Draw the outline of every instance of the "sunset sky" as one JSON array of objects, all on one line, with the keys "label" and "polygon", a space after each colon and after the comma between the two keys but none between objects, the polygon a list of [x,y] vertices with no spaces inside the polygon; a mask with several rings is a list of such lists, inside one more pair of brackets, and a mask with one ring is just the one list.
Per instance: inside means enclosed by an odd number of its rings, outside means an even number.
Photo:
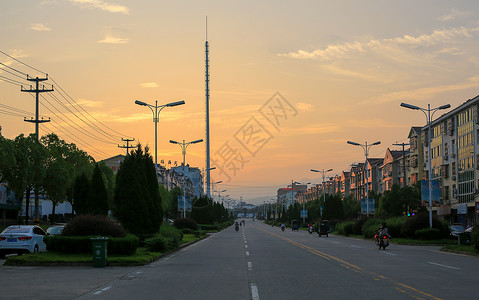
[{"label": "sunset sky", "polygon": [[[224,173],[219,169],[211,171],[214,181],[224,181],[213,189],[225,190],[234,199],[242,198],[248,203],[262,203],[276,197],[276,190],[294,181],[319,183],[323,180],[309,169],[333,169],[331,176],[349,170],[351,164],[364,160],[363,149],[346,144],[348,140],[360,143],[382,141],[371,149],[370,156],[383,158],[387,148],[399,150],[393,143],[406,143],[410,127],[426,125],[423,113],[399,107],[401,101],[426,108],[428,103],[434,107],[449,103],[453,109],[479,93],[479,3],[475,1],[278,1],[238,1],[56,0],[34,1],[18,0],[0,2],[0,51],[0,82],[0,124],[3,136],[12,139],[22,133],[28,134],[34,131],[33,125],[23,121],[24,112],[34,113],[34,100],[30,94],[21,92],[19,82],[26,84],[17,71],[33,76],[44,76],[47,72],[55,89],[54,95],[64,106],[50,96],[42,95],[63,112],[56,115],[40,105],[40,115],[53,120],[40,126],[40,134],[53,131],[66,141],[75,143],[98,161],[125,152],[116,146],[123,143],[120,138],[133,138],[154,151],[154,126],[150,109],[133,104],[136,99],[152,104],[184,100],[186,105],[163,109],[158,127],[158,161],[182,161],[180,146],[168,143],[170,139],[188,141],[205,138],[205,20],[208,16],[208,40],[210,45],[211,103],[211,158],[220,161],[230,157]],[[190,146],[187,151],[187,164],[201,168],[205,167],[205,143]],[[283,116],[267,114],[273,104],[283,106]],[[103,135],[86,126],[92,123],[102,129]],[[60,90],[73,99],[71,104],[61,97]],[[248,129],[261,130],[256,136],[248,136]],[[227,169],[234,165],[236,172]]]}]

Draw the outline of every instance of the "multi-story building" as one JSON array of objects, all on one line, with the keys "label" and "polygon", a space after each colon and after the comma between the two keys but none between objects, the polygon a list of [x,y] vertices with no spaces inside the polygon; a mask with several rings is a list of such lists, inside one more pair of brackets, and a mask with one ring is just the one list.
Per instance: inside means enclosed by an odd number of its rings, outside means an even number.
[{"label": "multi-story building", "polygon": [[479,95],[431,122],[431,170],[429,170],[428,157],[428,127],[421,128],[424,147],[424,161],[425,179],[431,171],[432,179],[439,180],[441,188],[441,197],[438,207],[434,209],[437,213],[452,222],[459,222],[465,224],[476,223],[475,207],[478,196],[477,189],[478,168],[477,163],[479,150],[478,135],[478,115]]}]

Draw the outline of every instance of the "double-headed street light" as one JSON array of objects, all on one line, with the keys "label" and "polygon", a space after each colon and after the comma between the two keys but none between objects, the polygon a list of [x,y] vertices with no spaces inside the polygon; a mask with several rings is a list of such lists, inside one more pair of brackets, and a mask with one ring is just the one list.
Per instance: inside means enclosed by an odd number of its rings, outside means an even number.
[{"label": "double-headed street light", "polygon": [[435,112],[439,110],[450,108],[450,104],[443,105],[436,108],[431,109],[429,103],[427,109],[405,103],[401,103],[400,106],[411,109],[416,110],[421,110],[425,114],[427,122],[428,130],[428,160],[429,174],[428,178],[429,198],[429,224],[432,229],[432,170],[431,157],[432,159],[431,150],[431,126],[432,118]]},{"label": "double-headed street light", "polygon": [[311,169],[312,172],[317,172],[322,173],[322,179],[323,189],[322,187],[323,193],[323,203],[325,203],[325,174],[328,172],[332,171],[334,169],[323,170],[325,169],[321,170]]},{"label": "double-headed street light", "polygon": [[365,144],[360,144],[355,142],[349,141],[347,141],[347,143],[353,145],[362,147],[364,151],[366,159],[365,162],[365,167],[366,187],[366,207],[367,213],[365,214],[369,215],[369,184],[368,186],[369,181],[369,177],[368,160],[368,155],[370,147],[375,146],[373,145],[378,145],[382,142],[379,141],[368,145],[366,141]]},{"label": "double-headed street light", "polygon": [[158,178],[157,154],[157,128],[159,120],[159,115],[162,109],[166,107],[171,107],[185,104],[185,101],[179,101],[170,103],[163,105],[158,105],[157,102],[159,101],[155,101],[155,105],[151,105],[144,102],[143,101],[135,100],[135,104],[142,106],[146,106],[152,111],[153,115],[153,121],[155,124],[155,170],[157,178]]},{"label": "double-headed street light", "polygon": [[177,144],[181,147],[183,156],[183,217],[186,217],[186,192],[185,185],[186,187],[185,174],[185,168],[186,166],[185,161],[186,151],[187,147],[191,144],[199,143],[203,141],[202,139],[201,139],[189,142],[185,142],[185,140],[184,139],[182,143],[172,140],[169,142],[173,144]]}]

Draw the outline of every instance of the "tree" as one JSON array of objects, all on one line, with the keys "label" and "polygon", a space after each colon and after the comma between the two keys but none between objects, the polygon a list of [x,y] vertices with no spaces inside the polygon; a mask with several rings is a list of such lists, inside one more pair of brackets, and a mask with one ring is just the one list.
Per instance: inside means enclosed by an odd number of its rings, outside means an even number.
[{"label": "tree", "polygon": [[[10,177],[8,181],[9,184],[13,189],[18,200],[22,199],[25,192],[26,204],[26,222],[28,222],[30,196],[32,191],[38,192],[42,187],[46,171],[45,163],[47,155],[47,151],[37,140],[35,134],[30,134],[27,138],[22,134],[14,139],[15,149],[15,157],[16,165],[9,175]],[[38,199],[36,196],[35,203],[35,207],[39,207]],[[35,217],[39,217],[39,211],[35,211]]]},{"label": "tree", "polygon": [[41,142],[47,151],[46,161],[46,175],[44,179],[43,186],[44,190],[52,202],[52,215],[51,222],[53,225],[55,214],[55,210],[57,205],[65,200],[67,196],[67,191],[73,182],[74,169],[73,166],[67,163],[66,159],[69,150],[67,144],[57,136],[52,133],[42,137]]},{"label": "tree", "polygon": [[339,194],[337,194],[333,196],[332,195],[328,195],[326,196],[326,200],[323,206],[323,219],[343,219],[344,215],[343,210],[343,204],[341,198]]},{"label": "tree", "polygon": [[45,179],[43,184],[44,190],[49,197],[52,202],[52,216],[50,220],[52,225],[54,223],[55,213],[56,206],[61,203],[66,199],[66,193],[67,189],[71,184],[71,178],[69,175],[71,172],[71,166],[67,164],[65,160],[61,157],[57,157],[56,159],[49,163],[48,167],[47,167]]},{"label": "tree", "polygon": [[388,217],[401,216],[405,211],[405,199],[400,187],[396,184],[393,184],[391,190],[385,192],[381,198],[380,197],[379,204],[378,215],[384,217]]},{"label": "tree", "polygon": [[357,217],[360,214],[361,210],[361,204],[359,200],[355,199],[355,197],[351,194],[349,195],[343,199],[343,205],[344,217],[347,219],[353,219]]},{"label": "tree", "polygon": [[91,186],[90,192],[88,198],[88,210],[87,208],[89,214],[107,216],[109,208],[108,203],[108,197],[107,192],[103,178],[103,174],[101,173],[100,168],[98,164],[96,164],[93,173],[90,183],[90,188]]},{"label": "tree", "polygon": [[148,147],[143,151],[141,144],[138,144],[137,149],[127,156],[121,165],[116,178],[116,183],[114,199],[114,214],[126,229],[133,233],[140,234],[157,233],[161,224],[163,213],[161,207],[161,198],[155,169],[151,155],[148,152]]},{"label": "tree", "polygon": [[74,199],[73,206],[74,210],[79,214],[87,214],[89,209],[88,208],[89,195],[90,187],[90,181],[85,173],[82,173],[76,177],[74,184],[73,194],[72,198]]}]

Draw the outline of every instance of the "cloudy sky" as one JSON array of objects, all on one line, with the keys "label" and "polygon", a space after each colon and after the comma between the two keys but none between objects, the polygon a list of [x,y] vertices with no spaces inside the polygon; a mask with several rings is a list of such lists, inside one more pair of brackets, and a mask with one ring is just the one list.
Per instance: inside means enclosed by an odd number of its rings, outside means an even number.
[{"label": "cloudy sky", "polygon": [[[333,169],[332,175],[347,171],[351,164],[365,160],[362,149],[347,144],[348,139],[360,143],[382,141],[369,152],[372,157],[383,157],[387,148],[400,149],[392,144],[406,142],[410,127],[426,125],[423,113],[402,108],[398,104],[404,102],[424,107],[450,104],[453,108],[478,94],[479,73],[479,4],[474,1],[282,1],[276,0],[250,1],[54,0],[36,1],[17,0],[0,2],[0,124],[4,136],[11,138],[34,131],[32,124],[23,121],[34,113],[34,98],[28,93],[21,93],[21,85],[28,85],[25,74],[41,77],[48,73],[50,80],[41,83],[54,85],[55,92],[41,98],[40,115],[53,121],[41,125],[40,133],[55,132],[67,141],[75,143],[98,160],[123,153],[121,138],[133,138],[154,150],[154,125],[151,111],[133,103],[137,99],[153,104],[185,100],[186,105],[163,109],[158,128],[158,161],[182,162],[181,149],[168,140],[189,141],[205,137],[204,57],[205,21],[207,15],[211,73],[211,153],[217,167],[212,173],[215,181],[223,180],[221,189],[234,198],[257,203],[274,198],[277,189],[293,181],[319,183],[321,178],[309,169]],[[202,169],[205,165],[205,144],[196,144],[188,148],[186,162]]]}]

